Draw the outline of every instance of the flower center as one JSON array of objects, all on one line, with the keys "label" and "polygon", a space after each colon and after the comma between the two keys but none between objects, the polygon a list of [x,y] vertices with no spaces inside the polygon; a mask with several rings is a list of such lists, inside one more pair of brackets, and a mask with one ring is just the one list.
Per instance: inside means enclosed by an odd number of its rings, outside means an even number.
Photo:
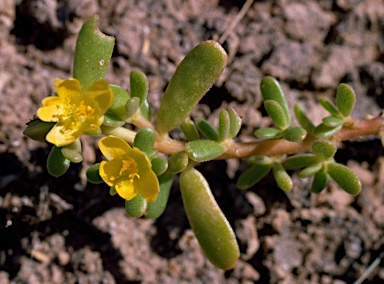
[{"label": "flower center", "polygon": [[129,179],[132,179],[136,177],[140,178],[139,173],[138,175],[137,163],[130,157],[126,157],[122,162],[122,167],[120,170],[119,174],[120,176],[124,175],[128,176]]},{"label": "flower center", "polygon": [[94,112],[94,110],[91,106],[87,105],[85,105],[84,101],[81,101],[79,106],[78,107],[76,111],[76,115],[86,117],[86,118],[90,118]]}]

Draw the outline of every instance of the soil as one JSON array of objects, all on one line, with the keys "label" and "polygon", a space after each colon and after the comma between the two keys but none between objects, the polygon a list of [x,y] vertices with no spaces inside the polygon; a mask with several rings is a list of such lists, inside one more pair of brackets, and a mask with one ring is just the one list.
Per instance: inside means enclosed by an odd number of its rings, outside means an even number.
[{"label": "soil", "polygon": [[[380,140],[372,138],[344,143],[336,156],[336,160],[347,165],[360,177],[363,187],[362,193],[356,197],[349,196],[332,183],[321,195],[310,194],[310,179],[299,180],[293,173],[294,185],[292,192],[283,193],[269,176],[248,191],[236,190],[236,179],[246,167],[245,161],[211,162],[200,166],[199,170],[205,174],[220,205],[235,230],[241,249],[241,257],[235,269],[225,272],[216,268],[205,259],[193,235],[184,212],[177,183],[173,187],[168,207],[163,215],[156,220],[127,218],[120,197],[110,197],[106,186],[86,184],[83,170],[100,157],[93,138],[84,139],[84,163],[72,166],[63,177],[55,178],[48,175],[45,166],[49,145],[28,139],[22,135],[26,123],[32,118],[44,97],[53,93],[53,78],[67,78],[71,76],[71,67],[77,34],[83,22],[92,15],[100,14],[100,30],[116,37],[116,45],[106,79],[129,89],[129,72],[137,68],[148,75],[150,86],[150,102],[156,112],[161,96],[176,66],[190,49],[204,40],[220,38],[245,1],[220,0],[98,0],[1,0],[0,5],[0,184],[0,283],[324,283],[353,283],[384,250],[384,158]],[[262,76],[271,75],[279,80],[291,106],[298,101],[317,123],[327,114],[315,101],[322,96],[333,100],[338,83],[348,83],[356,90],[358,100],[354,115],[361,118],[366,114],[378,115],[384,104],[384,2],[380,0],[311,0],[305,1],[276,0],[272,1],[256,1],[223,45],[229,55],[228,66],[216,84],[192,114],[214,120],[221,107],[234,107],[243,118],[240,140],[250,140],[254,129],[271,124],[261,105],[259,83]],[[364,283],[384,283],[384,267],[381,262]]]}]

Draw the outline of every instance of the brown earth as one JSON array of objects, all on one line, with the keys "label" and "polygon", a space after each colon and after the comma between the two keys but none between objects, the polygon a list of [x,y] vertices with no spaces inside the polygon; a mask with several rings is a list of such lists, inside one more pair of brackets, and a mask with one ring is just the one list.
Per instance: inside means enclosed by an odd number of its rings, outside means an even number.
[{"label": "brown earth", "polygon": [[[176,66],[191,48],[206,39],[219,39],[245,1],[225,0],[204,1],[200,0],[98,0],[1,0],[0,8],[0,283],[325,283],[353,283],[384,249],[384,160],[380,140],[372,139],[344,143],[336,156],[337,161],[348,165],[362,179],[363,189],[358,197],[349,196],[332,184],[318,196],[310,195],[310,179],[298,180],[294,174],[295,187],[287,195],[277,188],[272,178],[268,177],[246,192],[235,189],[236,176],[247,167],[244,162],[211,162],[198,167],[206,176],[219,203],[236,231],[242,254],[236,269],[226,272],[216,269],[204,257],[187,222],[177,185],[173,188],[168,208],[158,220],[134,219],[126,217],[121,199],[109,196],[106,186],[97,186],[84,183],[84,168],[101,157],[92,138],[84,140],[85,161],[82,166],[74,166],[61,178],[48,176],[45,165],[50,146],[27,139],[22,133],[26,123],[35,113],[42,99],[53,92],[53,78],[69,78],[77,32],[89,15],[100,14],[100,30],[116,37],[116,46],[106,79],[129,89],[129,72],[136,68],[148,74],[150,85],[150,101],[155,111],[159,105],[159,99]],[[220,107],[234,107],[243,118],[242,140],[250,139],[255,128],[271,124],[262,108],[258,86],[262,76],[271,75],[279,79],[291,106],[298,101],[317,123],[327,114],[315,102],[321,95],[333,99],[338,83],[346,82],[356,90],[358,100],[354,115],[361,118],[366,113],[377,115],[384,104],[384,2],[380,0],[338,0],[304,1],[276,0],[255,2],[224,44],[229,56],[229,64],[223,75],[194,112],[194,116],[215,117]],[[384,283],[384,268],[381,264],[364,283]]]}]

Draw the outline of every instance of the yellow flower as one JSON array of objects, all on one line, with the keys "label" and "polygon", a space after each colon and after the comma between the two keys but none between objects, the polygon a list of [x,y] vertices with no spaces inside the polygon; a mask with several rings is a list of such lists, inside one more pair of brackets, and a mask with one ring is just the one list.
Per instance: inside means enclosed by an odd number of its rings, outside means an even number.
[{"label": "yellow flower", "polygon": [[131,200],[139,193],[146,201],[151,202],[155,201],[160,190],[158,180],[156,174],[152,171],[150,162],[147,156],[136,147],[132,148],[127,142],[120,138],[112,136],[103,137],[99,142],[99,147],[102,153],[109,161],[101,161],[99,173],[104,182],[110,186],[115,188],[117,193],[125,200]]},{"label": "yellow flower", "polygon": [[82,89],[80,83],[77,79],[71,78],[66,80],[54,79],[57,96],[45,98],[42,102],[42,107],[38,109],[37,114],[42,121],[49,122],[57,122],[51,130],[46,136],[46,140],[58,147],[64,146],[70,144],[80,137],[85,132],[92,132],[97,130],[103,122],[104,117],[103,114],[111,105],[113,100],[113,93],[109,86],[108,82],[104,80],[100,80],[96,82],[84,91]]}]

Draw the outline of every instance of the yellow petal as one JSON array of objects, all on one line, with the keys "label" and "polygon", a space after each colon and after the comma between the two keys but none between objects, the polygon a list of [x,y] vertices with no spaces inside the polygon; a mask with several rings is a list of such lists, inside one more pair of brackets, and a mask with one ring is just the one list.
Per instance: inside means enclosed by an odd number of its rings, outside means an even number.
[{"label": "yellow petal", "polygon": [[54,80],[54,84],[56,91],[58,88],[58,87],[64,80],[57,78],[55,79]]},{"label": "yellow petal", "polygon": [[128,154],[132,152],[132,149],[127,142],[120,138],[113,136],[108,136],[101,139],[98,144],[101,152],[108,160],[111,160],[116,158],[120,158],[124,155]]},{"label": "yellow petal", "polygon": [[[78,103],[82,100],[83,96],[81,87],[80,83],[77,79],[71,78],[60,82],[56,87],[56,90],[59,97],[68,99],[72,103]],[[55,84],[56,85],[56,81]]]},{"label": "yellow petal", "polygon": [[85,97],[89,98],[96,101],[97,102],[102,113],[103,113],[111,106],[113,99],[113,93],[109,86],[108,82],[105,80],[101,80],[97,81],[92,85],[85,91]]},{"label": "yellow petal", "polygon": [[51,143],[58,147],[60,147],[65,146],[70,144],[80,137],[81,133],[81,132],[70,131],[70,130],[64,128],[61,124],[57,123],[49,132],[46,137],[46,140]]},{"label": "yellow petal", "polygon": [[151,170],[147,170],[139,173],[140,177],[140,179],[136,178],[133,180],[134,186],[137,190],[147,202],[152,202],[156,200],[159,192],[160,191],[159,184],[156,174]]},{"label": "yellow petal", "polygon": [[116,160],[108,161],[102,161],[100,164],[99,173],[104,182],[110,186],[114,186],[117,182],[119,178],[120,174],[120,170],[122,167],[122,160],[120,159],[114,159]]},{"label": "yellow petal", "polygon": [[54,96],[56,97],[51,97],[45,98],[42,102],[42,107],[39,108],[37,112],[37,116],[43,121],[48,122],[57,122],[60,114],[63,113],[62,102],[61,98]]},{"label": "yellow petal", "polygon": [[134,198],[137,194],[137,189],[135,188],[133,180],[128,178],[121,178],[115,186],[115,188],[120,197],[121,197],[126,200],[130,200]]}]

